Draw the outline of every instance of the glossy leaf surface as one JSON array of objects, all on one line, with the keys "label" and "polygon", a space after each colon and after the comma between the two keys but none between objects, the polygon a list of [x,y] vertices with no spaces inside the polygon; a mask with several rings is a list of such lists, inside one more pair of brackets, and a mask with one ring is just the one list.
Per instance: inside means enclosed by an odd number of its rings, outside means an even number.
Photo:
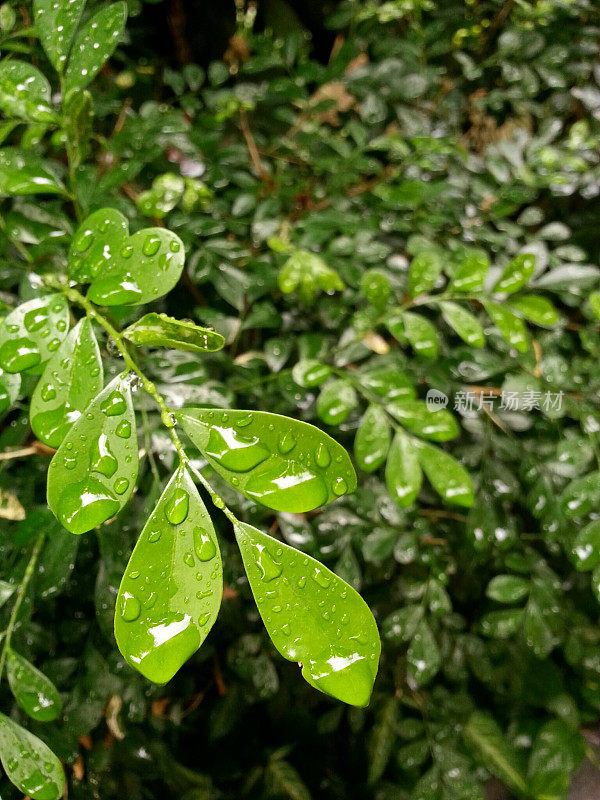
[{"label": "glossy leaf surface", "polygon": [[358,405],[358,398],[356,392],[350,383],[346,381],[336,379],[326,384],[321,392],[317,401],[317,412],[321,420],[328,425],[338,425],[345,421],[352,411]]},{"label": "glossy leaf surface", "polygon": [[385,475],[387,487],[391,495],[401,507],[406,508],[414,502],[419,493],[422,483],[422,471],[419,463],[418,452],[410,438],[401,432],[397,432],[391,446],[387,461]]},{"label": "glossy leaf surface", "polygon": [[485,338],[483,329],[476,317],[462,306],[457,303],[447,301],[443,301],[440,305],[445,320],[461,338],[468,344],[475,347],[482,347],[485,342]]},{"label": "glossy leaf surface", "polygon": [[490,267],[490,263],[485,253],[480,253],[476,252],[467,256],[458,268],[450,284],[450,289],[456,292],[466,293],[477,292],[483,288],[484,280]]},{"label": "glossy leaf surface", "polygon": [[75,88],[83,89],[90,83],[114,51],[122,35],[127,15],[126,3],[118,2],[100,9],[80,30],[74,43],[65,74],[64,88],[66,93]]},{"label": "glossy leaf surface", "polygon": [[62,708],[62,702],[59,692],[50,680],[32,664],[26,659],[11,649],[8,651],[6,664],[8,678],[11,690],[20,707],[32,718],[42,722],[54,720],[60,715]]},{"label": "glossy leaf surface", "polygon": [[147,228],[129,236],[128,220],[116,209],[100,209],[89,216],[78,229],[74,236],[69,255],[70,275],[79,282],[91,284],[88,291],[88,298],[96,304],[109,306],[147,303],[169,292],[179,280],[183,267],[185,255],[183,244],[177,235],[163,228]]},{"label": "glossy leaf surface", "polygon": [[51,103],[51,89],[48,80],[36,67],[23,61],[17,60],[5,60],[0,63],[0,109],[9,117],[16,117],[37,122],[53,122],[56,118]]},{"label": "glossy leaf surface", "polygon": [[[6,413],[12,406],[18,397],[21,384],[21,378],[19,373],[13,373],[5,372],[0,366],[0,415]],[[1,327],[0,329],[0,337],[1,335]]]},{"label": "glossy leaf surface", "polygon": [[507,308],[501,305],[489,301],[485,301],[484,306],[487,312],[505,340],[510,345],[520,352],[526,352],[528,349],[528,343],[526,327],[522,320]]},{"label": "glossy leaf surface", "polygon": [[67,59],[68,53],[86,0],[69,0],[69,2],[56,2],[56,0],[34,0],[33,6],[35,27],[43,47],[51,63],[59,73],[63,72]]},{"label": "glossy leaf surface", "polygon": [[238,523],[235,530],[250,585],[266,628],[277,650],[287,659],[301,663],[303,677],[313,686],[323,692],[352,705],[363,706],[368,704],[377,670],[381,645],[375,620],[363,599],[341,579],[317,561],[245,523]]},{"label": "glossy leaf surface", "polygon": [[30,411],[30,419],[32,428],[39,440],[51,447],[58,448],[71,426],[81,415],[103,386],[103,366],[97,341],[90,320],[85,318],[78,323],[48,362],[32,396]]},{"label": "glossy leaf surface", "polygon": [[138,445],[129,378],[125,372],[116,378],[97,396],[84,413],[70,429],[51,462],[48,477],[48,502],[55,516],[69,532],[79,534],[91,530],[117,514],[127,502],[134,488],[138,470]]},{"label": "glossy leaf surface", "polygon": [[531,322],[541,326],[552,326],[560,319],[560,315],[556,308],[551,301],[544,297],[533,295],[520,295],[517,297],[511,298],[510,303],[511,308]]},{"label": "glossy leaf surface", "polygon": [[533,274],[535,266],[535,255],[529,254],[520,254],[513,259],[506,267],[497,283],[494,286],[494,291],[507,293],[511,294],[526,285]]},{"label": "glossy leaf surface", "polygon": [[170,480],[140,535],[120,585],[115,616],[115,635],[118,647],[129,664],[150,680],[159,683],[166,683],[201,645],[217,618],[222,596],[222,568],[219,548],[213,524],[187,469],[181,466]]},{"label": "glossy leaf surface", "polygon": [[[416,355],[429,359],[433,359],[438,355],[439,343],[437,332],[434,325],[427,319],[421,315],[410,312],[405,312],[402,316],[404,331],[406,337],[410,343]],[[390,328],[392,335],[396,336],[396,333]]]},{"label": "glossy leaf surface", "polygon": [[448,441],[458,436],[459,432],[458,424],[451,412],[444,408],[429,408],[425,402],[417,400],[397,400],[385,406],[389,413],[411,432],[428,439],[435,441]]},{"label": "glossy leaf surface", "polygon": [[56,353],[67,334],[69,315],[68,305],[63,295],[51,294],[28,301],[19,306],[5,318],[0,326],[0,366],[6,373],[14,373],[37,368],[51,358]]},{"label": "glossy leaf surface", "polygon": [[438,253],[432,250],[430,251],[424,251],[416,255],[410,264],[408,280],[408,288],[412,298],[430,291],[434,286],[442,270],[442,263]]},{"label": "glossy leaf surface", "polygon": [[423,442],[418,442],[419,458],[420,463],[430,483],[445,501],[449,503],[466,507],[472,506],[474,501],[473,487],[470,475],[458,461],[443,450]]},{"label": "glossy leaf surface", "polygon": [[266,412],[212,410],[201,408],[187,408],[176,414],[187,434],[217,472],[244,495],[275,510],[301,513],[318,507],[354,490],[356,486],[356,476],[348,455],[343,447],[322,431],[310,424]]},{"label": "glossy leaf surface", "polygon": [[50,194],[67,195],[64,185],[54,168],[47,162],[31,152],[14,147],[2,147],[0,151],[0,195],[19,195]]},{"label": "glossy leaf surface", "polygon": [[123,336],[137,346],[164,347],[193,352],[212,352],[222,349],[225,343],[225,338],[215,331],[198,326],[191,322],[176,319],[165,314],[149,313],[131,325],[123,332]]},{"label": "glossy leaf surface", "polygon": [[390,445],[391,437],[391,428],[385,411],[379,406],[373,404],[368,407],[355,438],[354,449],[357,465],[365,472],[369,473],[375,471],[385,462]]},{"label": "glossy leaf surface", "polygon": [[56,800],[63,795],[65,784],[64,772],[59,760],[44,742],[4,715],[0,713],[0,757],[4,770],[11,781],[24,794],[35,800]]}]

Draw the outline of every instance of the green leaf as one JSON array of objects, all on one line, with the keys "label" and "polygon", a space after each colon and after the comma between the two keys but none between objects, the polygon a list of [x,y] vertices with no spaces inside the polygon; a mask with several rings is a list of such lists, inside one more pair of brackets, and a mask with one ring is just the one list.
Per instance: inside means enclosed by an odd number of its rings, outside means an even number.
[{"label": "green leaf", "polygon": [[513,603],[521,600],[528,596],[530,588],[530,583],[528,579],[512,575],[496,575],[489,583],[486,590],[486,594],[489,598],[502,603]]},{"label": "green leaf", "polygon": [[250,585],[263,621],[276,649],[287,659],[302,663],[302,674],[309,684],[323,692],[351,705],[364,706],[368,704],[377,670],[381,646],[377,627],[369,608],[357,592],[319,562],[245,523],[238,523],[234,529]]},{"label": "green leaf", "polygon": [[72,167],[77,168],[89,153],[93,119],[93,108],[92,97],[89,91],[72,90],[63,102],[63,126],[67,142],[67,147]]},{"label": "green leaf", "polygon": [[55,719],[60,715],[62,708],[62,700],[58,691],[52,682],[26,659],[13,650],[9,648],[6,663],[8,679],[12,693],[20,707],[33,719],[43,722],[47,722]]},{"label": "green leaf", "polygon": [[423,617],[424,609],[422,605],[410,605],[392,612],[384,619],[382,626],[382,633],[385,639],[394,644],[399,644],[404,641],[408,641],[412,639]]},{"label": "green leaf", "polygon": [[368,751],[369,755],[368,778],[368,784],[372,786],[382,777],[393,750],[397,737],[397,727],[399,719],[399,698],[393,694],[386,702],[376,718],[369,740]]},{"label": "green leaf", "polygon": [[412,639],[407,652],[408,673],[413,682],[418,686],[426,685],[439,671],[441,664],[441,655],[431,629],[426,621],[421,621]]},{"label": "green leaf", "polygon": [[420,491],[422,482],[422,473],[419,461],[418,452],[410,438],[401,432],[397,432],[391,446],[387,461],[385,475],[388,490],[396,502],[403,508],[408,507],[414,502]]},{"label": "green leaf", "polygon": [[508,786],[519,793],[527,794],[527,787],[518,754],[507,742],[501,730],[493,718],[487,714],[475,711],[470,717],[463,730],[463,737],[479,752],[482,764],[486,769],[504,782]]},{"label": "green leaf", "polygon": [[32,428],[39,440],[51,447],[58,448],[71,426],[82,414],[93,399],[103,387],[103,368],[99,349],[91,322],[86,317],[78,323],[48,362],[32,396],[30,411],[30,419]]},{"label": "green leaf", "polygon": [[458,436],[460,431],[457,421],[451,412],[444,408],[440,407],[429,408],[425,401],[415,400],[398,400],[386,405],[386,410],[406,428],[413,433],[428,439],[441,442],[450,440]]},{"label": "green leaf", "polygon": [[[47,533],[46,541],[38,562],[38,573],[35,586],[37,595],[43,599],[56,596],[65,588],[74,567],[80,540],[63,529],[55,519],[49,509],[44,508],[43,526]],[[30,511],[28,519],[32,516]]]},{"label": "green leaf", "polygon": [[358,398],[355,390],[351,384],[343,379],[333,380],[326,384],[320,393],[317,402],[317,412],[320,419],[325,423],[332,426],[342,424],[358,404]]},{"label": "green leaf", "polygon": [[380,367],[370,368],[358,374],[358,378],[360,385],[377,395],[387,400],[395,400],[400,398],[411,399],[415,397],[416,393],[413,381],[409,377],[394,366],[378,366]]},{"label": "green leaf", "polygon": [[114,622],[115,636],[119,649],[129,664],[150,680],[159,683],[167,682],[202,644],[217,618],[222,596],[222,563],[216,535],[211,519],[187,469],[181,465],[168,483],[140,535],[120,585]]},{"label": "green leaf", "polygon": [[163,228],[146,228],[129,237],[127,220],[117,209],[100,209],[89,216],[78,229],[74,236],[69,255],[70,275],[80,283],[90,283],[88,298],[97,305],[137,305],[155,300],[169,292],[178,282],[182,272],[185,256],[183,244],[177,235]]},{"label": "green leaf", "polygon": [[7,196],[41,194],[56,194],[64,196],[68,196],[66,189],[52,166],[47,162],[30,151],[20,149],[16,147],[2,147],[0,151],[0,195]]},{"label": "green leaf", "polygon": [[0,713],[0,758],[5,771],[11,782],[24,794],[35,800],[57,800],[63,795],[65,787],[65,775],[59,760],[44,742],[4,715]]},{"label": "green leaf", "polygon": [[428,250],[419,253],[414,257],[409,267],[408,284],[408,290],[411,297],[415,297],[428,292],[434,287],[442,270],[442,262],[440,257],[436,251]]},{"label": "green leaf", "polygon": [[533,744],[529,761],[527,777],[531,796],[544,800],[563,800],[568,791],[572,775],[580,765],[585,755],[585,741],[580,733],[571,729],[563,720],[556,719],[549,721],[542,726]]},{"label": "green leaf", "polygon": [[[19,373],[13,373],[5,372],[0,366],[0,415],[4,414],[13,406],[17,399],[19,394],[21,383],[21,377]],[[0,342],[2,335],[2,327],[0,324]]]},{"label": "green leaf", "polygon": [[450,284],[449,289],[456,292],[462,292],[467,293],[478,292],[482,290],[484,281],[490,266],[489,260],[486,254],[478,251],[475,251],[467,256],[458,268]]},{"label": "green leaf", "polygon": [[354,490],[356,486],[356,476],[350,460],[344,448],[323,432],[310,424],[267,412],[217,410],[202,408],[185,408],[176,415],[190,439],[219,474],[245,496],[275,510],[300,513],[312,510]]},{"label": "green leaf", "polygon": [[482,347],[485,342],[484,330],[474,315],[457,303],[446,301],[440,302],[440,304],[444,318],[448,325],[468,344],[474,347]]},{"label": "green leaf", "polygon": [[14,373],[29,370],[39,371],[39,366],[49,360],[58,349],[67,335],[69,315],[68,305],[63,295],[51,294],[28,301],[19,306],[6,317],[0,326],[0,367],[8,373]]},{"label": "green leaf", "polygon": [[547,298],[534,295],[521,295],[510,300],[510,307],[531,322],[541,326],[551,326],[560,320],[560,314],[552,303]]},{"label": "green leaf", "polygon": [[578,533],[574,540],[571,552],[573,562],[577,571],[588,571],[594,569],[600,562],[600,520],[593,520],[582,529]]},{"label": "green leaf", "polygon": [[381,311],[385,308],[391,296],[391,286],[389,278],[386,273],[378,269],[374,268],[366,271],[361,278],[361,290],[369,303],[377,309]]},{"label": "green leaf", "polygon": [[328,266],[321,257],[307,250],[294,250],[281,269],[278,276],[278,284],[280,289],[285,295],[297,290],[303,303],[311,303],[320,290],[330,293],[344,290],[344,284],[337,272]]},{"label": "green leaf", "polygon": [[510,262],[504,270],[500,278],[494,286],[493,291],[511,294],[517,291],[527,284],[533,274],[535,266],[535,255],[531,254],[519,254]]},{"label": "green leaf", "polygon": [[391,428],[385,411],[379,406],[373,404],[368,407],[363,417],[355,438],[354,449],[357,465],[365,472],[370,473],[376,471],[385,461],[390,446],[391,436]]},{"label": "green leaf", "polygon": [[592,311],[596,317],[596,318],[600,320],[600,292],[592,292],[589,297],[589,301]]},{"label": "green leaf", "polygon": [[565,487],[560,499],[561,508],[566,517],[571,518],[583,516],[595,509],[600,501],[600,472],[595,471],[572,481]]},{"label": "green leaf", "polygon": [[5,60],[0,63],[0,109],[8,116],[36,122],[52,122],[57,119],[51,104],[51,87],[45,76],[34,66],[25,62],[17,60]]},{"label": "green leaf", "polygon": [[126,504],[134,488],[138,470],[138,450],[136,426],[131,397],[130,380],[126,372],[112,381],[92,402],[85,412],[70,429],[51,462],[48,475],[48,504],[59,521],[70,533],[81,534],[94,528],[117,514]]},{"label": "green leaf", "polygon": [[318,386],[325,382],[331,374],[331,367],[314,358],[302,359],[295,364],[292,371],[292,376],[295,382],[299,385],[306,388],[310,388]]},{"label": "green leaf", "polygon": [[483,615],[480,621],[480,629],[483,635],[496,639],[506,639],[512,637],[520,627],[523,620],[523,609],[506,609],[490,612]]},{"label": "green leaf", "polygon": [[[433,359],[437,357],[439,346],[438,336],[435,327],[429,320],[422,316],[411,312],[403,312],[402,319],[404,334],[417,355],[429,359]],[[399,337],[397,328],[393,329],[388,323],[388,328],[394,337],[401,341]]]},{"label": "green leaf", "polygon": [[502,336],[506,342],[520,352],[526,352],[529,346],[528,344],[526,327],[523,321],[507,308],[498,304],[488,301],[484,301],[484,306],[491,319],[498,328]]},{"label": "green leaf", "polygon": [[470,475],[451,455],[436,447],[422,442],[418,442],[419,456],[420,463],[429,481],[438,494],[448,503],[465,507],[472,507],[474,500],[473,487]]},{"label": "green leaf", "polygon": [[34,20],[36,31],[43,47],[51,63],[59,73],[63,72],[72,41],[86,0],[69,0],[69,2],[56,2],[56,0],[34,0]]},{"label": "green leaf", "polygon": [[64,78],[64,91],[66,95],[73,88],[83,89],[90,83],[115,50],[124,30],[127,16],[127,5],[123,2],[118,2],[101,9],[89,19],[79,32],[73,46]]},{"label": "green leaf", "polygon": [[191,322],[176,319],[165,314],[149,313],[131,325],[123,332],[123,336],[137,346],[166,347],[179,350],[197,352],[213,352],[222,349],[225,343],[225,338],[215,331],[198,326]]},{"label": "green leaf", "polygon": [[290,800],[311,800],[311,796],[300,775],[289,762],[275,755],[269,760],[265,773],[265,783],[268,793],[268,797],[286,797]]}]

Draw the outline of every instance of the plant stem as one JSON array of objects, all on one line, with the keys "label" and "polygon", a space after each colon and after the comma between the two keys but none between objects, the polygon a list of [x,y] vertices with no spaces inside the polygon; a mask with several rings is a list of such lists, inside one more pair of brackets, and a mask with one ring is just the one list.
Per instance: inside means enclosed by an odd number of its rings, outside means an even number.
[{"label": "plant stem", "polygon": [[45,533],[40,533],[36,539],[33,550],[23,576],[23,578],[17,590],[17,597],[14,605],[11,614],[5,634],[2,650],[0,654],[0,681],[3,674],[7,654],[10,647],[11,638],[15,627],[19,611],[30,581],[34,573],[38,558],[40,554],[45,538]]}]

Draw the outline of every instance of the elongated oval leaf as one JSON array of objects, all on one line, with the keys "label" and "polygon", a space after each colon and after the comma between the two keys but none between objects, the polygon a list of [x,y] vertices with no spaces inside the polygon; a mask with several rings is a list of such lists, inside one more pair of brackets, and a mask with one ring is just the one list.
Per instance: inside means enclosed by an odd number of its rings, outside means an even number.
[{"label": "elongated oval leaf", "polygon": [[432,250],[427,250],[417,254],[412,261],[409,268],[408,285],[409,293],[412,298],[430,291],[434,286],[442,270],[442,264],[441,259],[437,252]]},{"label": "elongated oval leaf", "polygon": [[492,291],[507,293],[511,294],[525,286],[533,274],[535,266],[535,255],[531,254],[519,254],[507,265],[500,278],[494,286]]},{"label": "elongated oval leaf", "polygon": [[103,367],[98,345],[91,322],[86,318],[77,324],[57,351],[48,362],[32,396],[30,411],[31,426],[38,439],[53,448],[58,448],[71,426],[81,415],[103,386]]},{"label": "elongated oval leaf", "polygon": [[356,486],[356,476],[348,455],[343,447],[322,431],[310,424],[266,412],[217,410],[200,408],[187,408],[176,414],[187,434],[217,472],[244,495],[275,510],[301,513],[318,507],[354,490]]},{"label": "elongated oval leaf", "polygon": [[364,471],[368,473],[375,471],[385,462],[390,445],[391,437],[391,428],[385,411],[379,406],[373,404],[367,409],[355,438],[354,449],[357,464]]},{"label": "elongated oval leaf", "polygon": [[94,528],[112,517],[125,506],[134,488],[138,470],[138,452],[136,426],[132,403],[129,376],[125,373],[116,378],[97,396],[84,413],[70,429],[51,462],[48,477],[48,504],[61,524],[72,533],[81,534]]},{"label": "elongated oval leaf", "polygon": [[22,119],[38,122],[51,122],[57,119],[51,105],[51,87],[46,77],[34,65],[18,60],[5,60],[0,63],[0,109],[9,117],[18,117]]},{"label": "elongated oval leaf", "polygon": [[338,425],[345,421],[349,415],[358,403],[358,398],[355,390],[351,384],[341,379],[336,379],[326,384],[321,392],[317,401],[317,412],[320,419],[328,425]]},{"label": "elongated oval leaf", "polygon": [[181,275],[185,257],[183,244],[177,235],[163,228],[147,228],[129,236],[128,220],[116,209],[100,209],[88,217],[75,233],[69,255],[70,274],[78,282],[91,284],[88,291],[88,298],[96,304],[109,306],[129,304],[135,305],[152,301],[166,294],[175,286]]},{"label": "elongated oval leaf", "polygon": [[8,373],[15,373],[30,369],[38,371],[39,366],[49,360],[58,349],[67,335],[69,314],[68,305],[63,295],[51,294],[34,299],[20,305],[5,318],[0,326],[0,367]]},{"label": "elongated oval leaf", "polygon": [[488,771],[500,778],[509,786],[521,794],[527,795],[527,787],[523,774],[521,762],[517,753],[508,743],[498,725],[492,717],[481,712],[474,712],[470,717],[463,731],[464,738],[476,748],[480,755],[482,763]]},{"label": "elongated oval leaf", "polygon": [[421,315],[410,312],[404,312],[399,315],[393,312],[387,319],[386,324],[391,334],[401,343],[408,341],[416,354],[425,358],[431,359],[437,356],[439,345],[438,335],[434,325],[427,319]]},{"label": "elongated oval leaf", "polygon": [[388,412],[398,420],[409,431],[425,438],[435,441],[447,441],[459,435],[459,427],[457,421],[450,411],[441,407],[430,408],[425,402],[416,400],[398,400],[386,405]]},{"label": "elongated oval leaf", "polygon": [[0,713],[0,757],[4,769],[9,779],[21,792],[34,800],[56,800],[63,795],[65,786],[65,775],[59,760],[44,742],[4,715]]},{"label": "elongated oval leaf", "polygon": [[180,467],[170,480],[142,531],[120,585],[114,624],[117,645],[128,663],[155,683],[166,683],[202,644],[217,617],[222,597],[222,566],[216,534],[211,519],[186,467]]},{"label": "elongated oval leaf", "polygon": [[[0,366],[0,416],[12,407],[18,397],[21,384],[21,377],[19,373],[13,373],[5,372]],[[0,337],[2,328],[0,326]]]},{"label": "elongated oval leaf", "polygon": [[446,301],[440,303],[444,318],[450,327],[468,344],[475,347],[482,347],[485,342],[484,330],[474,315],[457,303]]},{"label": "elongated oval leaf", "polygon": [[245,523],[238,523],[235,531],[250,585],[266,628],[276,648],[286,659],[302,663],[302,674],[309,684],[323,692],[352,705],[363,706],[368,704],[377,669],[381,646],[377,627],[369,608],[359,594],[332,572],[317,561]]},{"label": "elongated oval leaf", "polygon": [[222,349],[225,343],[225,338],[215,331],[198,326],[191,322],[176,319],[165,314],[149,313],[128,327],[123,333],[124,337],[136,345],[154,347],[166,347],[185,351],[200,352],[213,352]]},{"label": "elongated oval leaf", "polygon": [[72,41],[86,0],[70,0],[66,2],[56,2],[56,0],[34,0],[34,24],[42,45],[51,63],[59,73],[63,72]]},{"label": "elongated oval leaf", "polygon": [[64,84],[65,94],[74,88],[82,89],[87,86],[114,52],[124,30],[127,14],[126,3],[118,2],[100,9],[81,29],[74,43],[65,74]]},{"label": "elongated oval leaf", "polygon": [[408,648],[407,655],[408,673],[417,686],[421,686],[429,682],[439,670],[441,665],[441,655],[437,644],[430,627],[426,621],[421,621]]},{"label": "elongated oval leaf", "polygon": [[54,720],[60,715],[62,708],[62,702],[59,692],[50,680],[24,657],[9,649],[6,662],[8,679],[13,694],[19,705],[30,717],[42,722]]},{"label": "elongated oval leaf", "polygon": [[483,287],[485,277],[490,267],[489,259],[485,253],[476,251],[469,254],[461,264],[456,271],[449,287],[452,291],[464,293],[475,292],[479,292]]},{"label": "elongated oval leaf", "polygon": [[510,303],[511,308],[531,322],[541,326],[551,326],[560,320],[560,314],[552,303],[547,298],[535,295],[520,295],[515,298],[511,298]]},{"label": "elongated oval leaf", "polygon": [[410,506],[415,500],[419,493],[422,483],[422,471],[419,463],[418,452],[409,437],[399,431],[395,436],[387,460],[385,476],[388,490],[396,502],[403,508]]},{"label": "elongated oval leaf", "polygon": [[421,442],[417,442],[420,463],[429,481],[438,494],[448,503],[468,507],[472,506],[474,501],[473,487],[470,475],[458,461],[446,452],[434,446]]},{"label": "elongated oval leaf", "polygon": [[485,301],[484,306],[487,312],[505,340],[510,345],[520,352],[526,352],[529,346],[528,344],[526,327],[523,321],[507,308],[495,303],[489,301]]},{"label": "elongated oval leaf", "polygon": [[16,147],[2,147],[0,151],[0,195],[8,196],[14,195],[51,194],[67,196],[68,193],[53,166],[30,151],[22,150]]}]

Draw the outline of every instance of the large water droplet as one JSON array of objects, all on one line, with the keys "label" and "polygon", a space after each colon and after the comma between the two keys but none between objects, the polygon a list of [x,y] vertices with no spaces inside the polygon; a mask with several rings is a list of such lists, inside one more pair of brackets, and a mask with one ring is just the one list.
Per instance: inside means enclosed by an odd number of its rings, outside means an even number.
[{"label": "large water droplet", "polygon": [[129,480],[125,478],[118,478],[114,485],[114,489],[117,494],[121,495],[125,493],[129,487]]},{"label": "large water droplet", "polygon": [[281,575],[283,568],[282,564],[275,561],[264,545],[255,542],[254,546],[256,553],[256,563],[261,573],[261,577],[264,582],[269,582],[277,578]]},{"label": "large water droplet", "polygon": [[41,396],[42,400],[48,402],[56,397],[56,392],[54,388],[51,384],[45,384],[42,388],[41,392]]},{"label": "large water droplet", "polygon": [[287,431],[282,434],[279,439],[278,446],[279,451],[283,454],[286,454],[292,451],[296,444],[296,440],[291,432]]},{"label": "large water droplet", "polygon": [[41,357],[40,350],[34,342],[27,338],[21,337],[22,338],[7,340],[0,348],[0,366],[8,372],[13,373],[20,372],[35,366],[41,362]]},{"label": "large water droplet", "polygon": [[121,615],[124,620],[128,622],[134,621],[139,617],[141,610],[141,606],[139,600],[133,595],[127,592],[124,592],[121,601]]},{"label": "large water droplet", "polygon": [[166,506],[165,513],[167,520],[174,525],[180,524],[187,518],[189,506],[189,495],[183,488],[176,488]]},{"label": "large water droplet", "polygon": [[335,479],[333,484],[332,489],[335,495],[340,496],[347,492],[347,484],[344,478],[340,477]]},{"label": "large water droplet", "polygon": [[269,457],[271,451],[255,437],[243,437],[232,428],[214,426],[211,429],[206,449],[206,453],[217,461],[226,469],[238,472],[245,472],[250,471]]},{"label": "large water droplet", "polygon": [[160,247],[160,240],[158,236],[148,235],[145,240],[142,248],[144,255],[150,257],[156,254]]},{"label": "large water droplet", "polygon": [[193,531],[194,549],[199,559],[204,562],[210,561],[216,554],[216,546],[207,531],[197,525]]},{"label": "large water droplet", "polygon": [[89,477],[87,481],[76,483],[66,487],[58,503],[58,518],[62,525],[72,533],[79,534],[89,531],[114,516],[119,509],[119,503],[97,479]]},{"label": "large water droplet", "polygon": [[118,468],[118,463],[111,450],[108,438],[105,434],[101,434],[99,437],[92,450],[90,465],[91,471],[98,472],[108,478],[112,477]]},{"label": "large water droplet", "polygon": [[252,474],[245,485],[245,493],[267,506],[275,510],[296,513],[306,512],[324,504],[328,497],[327,487],[322,477],[316,474],[302,464],[294,462],[288,462],[282,472],[280,458],[268,460],[261,470]]},{"label": "large water droplet", "polygon": [[122,420],[118,425],[116,429],[116,435],[122,438],[129,438],[131,434],[131,423],[127,420]]},{"label": "large water droplet", "polygon": [[94,235],[92,230],[86,228],[77,238],[74,243],[74,247],[78,252],[82,253],[88,250],[91,246],[94,240]]},{"label": "large water droplet", "polygon": [[27,331],[31,332],[38,331],[48,323],[48,311],[47,307],[42,307],[40,308],[32,309],[25,314],[24,319],[24,325]]},{"label": "large water droplet", "polygon": [[318,447],[315,455],[315,459],[316,463],[320,468],[324,468],[328,467],[331,461],[331,456],[328,447],[324,443],[320,443]]},{"label": "large water droplet", "polygon": [[106,415],[110,417],[119,415],[125,412],[127,407],[125,398],[122,393],[117,390],[114,390],[101,405],[101,409]]}]

